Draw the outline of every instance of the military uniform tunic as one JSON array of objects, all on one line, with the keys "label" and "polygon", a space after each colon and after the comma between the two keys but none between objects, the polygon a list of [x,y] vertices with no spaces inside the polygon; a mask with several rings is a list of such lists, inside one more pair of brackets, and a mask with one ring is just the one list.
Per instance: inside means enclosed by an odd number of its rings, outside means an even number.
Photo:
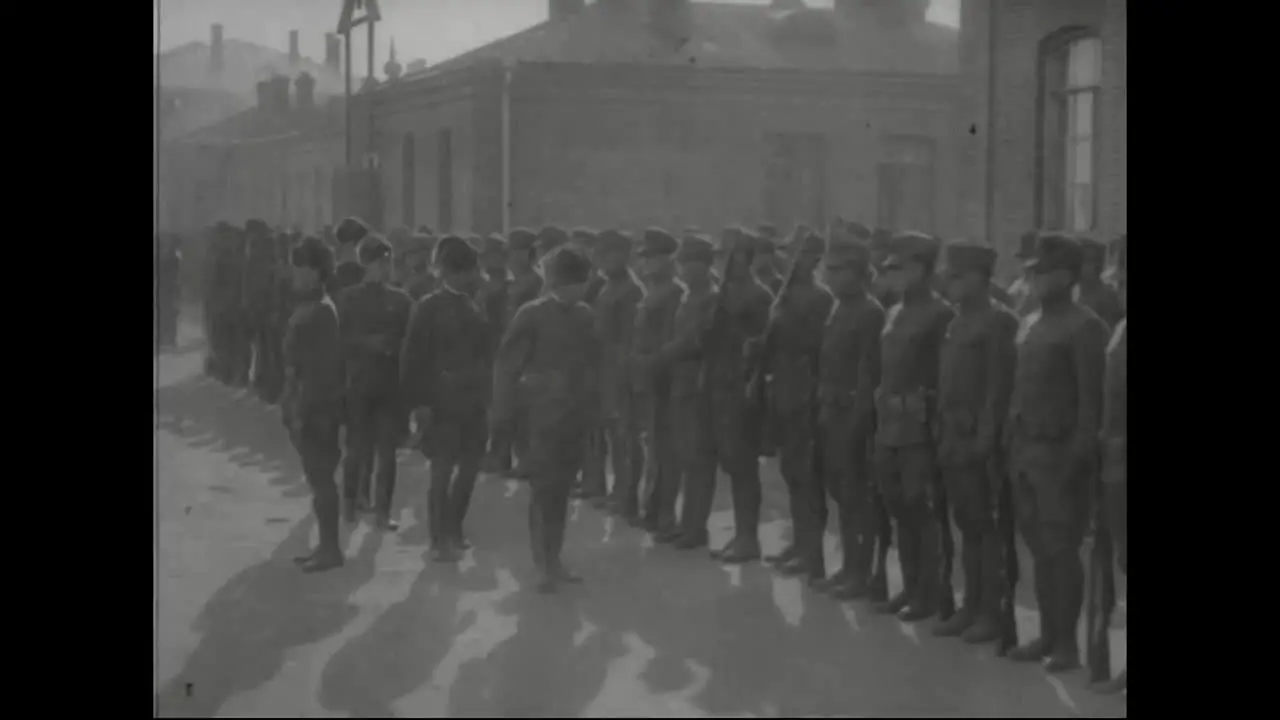
[{"label": "military uniform tunic", "polygon": [[844,569],[859,581],[869,581],[876,526],[874,479],[871,473],[869,452],[874,423],[874,392],[880,381],[880,337],[884,323],[884,310],[874,298],[863,292],[837,299],[825,326],[819,370],[820,429],[823,434],[824,477],[819,478],[827,491],[814,494],[815,507],[810,510],[810,521],[816,524],[826,517],[825,497],[828,493],[838,503]]},{"label": "military uniform tunic", "polygon": [[887,507],[897,524],[898,546],[904,581],[904,592],[893,601],[895,606],[912,608],[920,616],[930,615],[936,608],[939,579],[939,527],[934,504],[936,472],[933,426],[935,420],[941,344],[954,314],[950,306],[930,290],[924,296],[906,298],[888,310],[881,339],[881,381],[876,394],[877,423],[874,456],[875,473]]},{"label": "military uniform tunic", "polygon": [[313,493],[313,508],[317,521],[322,549],[338,550],[339,501],[334,477],[341,455],[338,432],[343,402],[344,386],[342,349],[337,310],[333,302],[320,290],[300,296],[287,327],[283,350],[286,378],[281,410],[293,444],[300,456],[304,473]]},{"label": "military uniform tunic", "polygon": [[1097,441],[1102,409],[1105,352],[1108,334],[1105,324],[1094,312],[1070,300],[1037,310],[1024,320],[1019,331],[1017,369],[1009,420],[1014,497],[1020,530],[1033,556],[1037,600],[1041,609],[1041,639],[1045,650],[1069,658],[1076,656],[1076,631],[1083,600],[1084,575],[1079,553],[1087,523],[1091,481],[1096,471]]},{"label": "military uniform tunic", "polygon": [[1113,335],[1107,349],[1104,403],[1101,437],[1103,448],[1103,480],[1108,519],[1118,563],[1122,571],[1127,573],[1127,319],[1121,319]]},{"label": "military uniform tunic", "polygon": [[[495,445],[494,453],[499,465],[505,468],[509,466],[513,448],[520,461],[523,469],[524,456],[529,453],[529,439],[527,425],[522,417],[519,394],[511,399],[514,403],[515,421],[494,438]],[[504,328],[509,328],[520,308],[542,295],[544,284],[542,276],[532,269],[525,273],[512,278],[508,284],[504,317]]]},{"label": "military uniform tunic", "polygon": [[772,435],[778,442],[781,471],[788,490],[797,546],[813,555],[812,562],[821,551],[821,536],[817,526],[825,524],[825,518],[814,518],[814,509],[820,505],[812,496],[823,491],[813,472],[814,444],[817,440],[818,388],[818,369],[825,324],[835,301],[828,290],[809,279],[792,284],[775,300],[766,337],[765,363],[770,380],[768,396]]},{"label": "military uniform tunic", "polygon": [[486,411],[491,390],[492,346],[490,325],[481,307],[470,298],[444,285],[415,305],[401,355],[400,386],[408,407],[429,409],[429,427],[423,429],[423,452],[432,463],[428,508],[432,545],[460,540],[462,526],[486,446],[487,432]]},{"label": "military uniform tunic", "polygon": [[611,458],[614,480],[612,498],[618,510],[628,517],[635,517],[638,513],[637,483],[643,468],[643,456],[639,444],[639,429],[633,422],[631,377],[631,348],[638,305],[643,296],[643,289],[638,280],[627,270],[619,275],[608,278],[596,298],[593,307],[596,335],[601,348],[601,415],[604,425],[607,448],[595,448],[603,482],[603,465],[606,454]]},{"label": "military uniform tunic", "polygon": [[496,424],[510,424],[521,405],[530,435],[528,466],[533,493],[530,508],[531,545],[536,566],[545,571],[557,569],[563,542],[569,494],[574,476],[581,465],[588,430],[598,422],[600,349],[594,332],[592,312],[584,303],[568,303],[550,294],[522,305],[508,328],[495,362],[492,418]]},{"label": "military uniform tunic", "polygon": [[645,471],[648,476],[648,495],[645,500],[645,527],[653,532],[673,529],[675,522],[675,504],[679,480],[679,469],[672,429],[668,422],[670,402],[670,374],[664,369],[655,367],[650,361],[671,335],[674,317],[682,298],[683,288],[675,282],[665,282],[648,288],[637,310],[633,340],[633,391],[635,422],[641,433],[648,464]]},{"label": "military uniform tunic", "polygon": [[706,524],[714,494],[715,472],[715,452],[712,438],[709,394],[703,384],[705,341],[710,330],[717,299],[717,291],[714,285],[686,289],[673,318],[670,338],[654,356],[654,371],[670,373],[670,399],[668,422],[674,437],[677,460],[677,481],[663,487],[670,492],[683,491],[684,503],[681,514],[681,532],[691,540],[705,543],[707,535]]},{"label": "military uniform tunic", "polygon": [[964,608],[967,616],[975,621],[983,613],[988,625],[997,621],[1004,585],[1004,541],[997,532],[996,507],[1005,470],[998,451],[1009,404],[1016,358],[1015,339],[1019,321],[1010,309],[989,299],[956,315],[949,325],[943,346],[939,390],[939,461],[954,520],[961,533],[965,588]]},{"label": "military uniform tunic", "polygon": [[347,384],[346,407],[347,438],[344,465],[344,497],[353,502],[359,493],[360,484],[376,466],[377,492],[376,506],[381,517],[389,514],[396,475],[396,450],[406,427],[407,411],[399,392],[399,359],[413,303],[406,293],[382,283],[366,282],[348,288],[337,299],[344,347]]}]

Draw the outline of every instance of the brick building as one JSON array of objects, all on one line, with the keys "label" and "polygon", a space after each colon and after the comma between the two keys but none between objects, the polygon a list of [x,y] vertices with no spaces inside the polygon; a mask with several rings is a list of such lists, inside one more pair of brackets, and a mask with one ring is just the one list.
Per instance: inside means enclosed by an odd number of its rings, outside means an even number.
[{"label": "brick building", "polygon": [[282,107],[278,93],[243,128],[212,127],[199,142],[223,146],[223,184],[231,190],[214,215],[241,222],[249,213],[310,228],[351,210],[384,227],[422,225],[480,232],[551,222],[637,228],[650,224],[715,228],[734,221],[821,224],[836,213],[877,223],[952,234],[960,229],[959,183],[969,124],[963,114],[958,30],[926,21],[927,0],[837,0],[833,9],[810,8],[797,0],[755,5],[659,0],[549,0],[546,22],[442,63],[367,86],[351,100],[352,177],[341,171],[345,150],[341,124],[306,118],[341,118],[342,109]]},{"label": "brick building", "polygon": [[1126,0],[964,0],[962,11],[962,62],[967,110],[981,120],[962,153],[961,229],[966,235],[989,238],[1002,249],[1008,271],[1016,235],[1032,227],[1088,232],[1105,239],[1127,231],[1126,186],[1127,167],[1126,30]]}]

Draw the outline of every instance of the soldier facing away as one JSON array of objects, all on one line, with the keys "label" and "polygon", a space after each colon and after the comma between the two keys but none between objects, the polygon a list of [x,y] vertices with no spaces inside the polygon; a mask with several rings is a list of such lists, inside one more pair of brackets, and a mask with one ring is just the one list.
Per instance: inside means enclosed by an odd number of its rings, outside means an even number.
[{"label": "soldier facing away", "polygon": [[538,590],[553,593],[560,584],[580,581],[561,561],[569,497],[574,475],[581,466],[587,432],[599,422],[599,350],[590,309],[580,301],[591,270],[590,261],[571,248],[554,252],[546,265],[551,292],[519,309],[507,331],[495,364],[492,421],[496,426],[510,423],[515,418],[517,386],[525,397],[530,436],[530,540],[534,562],[540,575]]},{"label": "soldier facing away", "polygon": [[441,287],[416,304],[405,341],[401,365],[401,385],[425,438],[422,448],[431,465],[428,511],[432,558],[438,561],[453,561],[470,546],[462,528],[484,452],[487,435],[486,408],[490,390],[490,366],[493,350],[488,323],[481,307],[472,299],[479,281],[478,254],[460,238],[447,234],[436,247],[436,265],[442,277]]},{"label": "soldier facing away", "polygon": [[295,559],[305,571],[315,573],[343,565],[342,550],[339,543],[339,498],[334,476],[341,456],[338,438],[344,387],[341,338],[339,333],[337,308],[323,290],[332,272],[332,255],[319,239],[306,237],[291,252],[297,305],[289,321],[284,342],[285,388],[281,404],[283,419],[294,447],[299,454],[306,479],[312,491],[312,503],[319,534],[319,544],[309,555]]},{"label": "soldier facing away", "polygon": [[362,485],[376,468],[377,497],[374,501],[375,524],[380,529],[393,531],[396,527],[390,516],[396,478],[396,450],[406,429],[407,411],[398,392],[399,356],[413,302],[406,293],[389,285],[394,260],[390,244],[378,235],[370,234],[359,242],[358,255],[365,278],[362,282],[343,291],[337,299],[344,350],[347,383],[346,406],[347,438],[343,473],[344,515],[350,523],[355,520]]},{"label": "soldier facing away", "polygon": [[947,291],[957,315],[949,324],[943,346],[939,386],[939,443],[938,458],[954,521],[961,533],[964,594],[962,609],[934,629],[935,636],[961,636],[969,643],[989,642],[999,638],[1001,600],[1007,586],[1004,563],[1004,540],[998,531],[995,509],[1006,474],[999,449],[1011,393],[1016,356],[1015,339],[1019,321],[1012,311],[992,300],[989,287],[996,260],[996,250],[978,243],[956,242],[946,246]]},{"label": "soldier facing away", "polygon": [[[504,314],[504,327],[508,327],[521,307],[542,295],[544,280],[535,267],[537,236],[531,229],[517,228],[509,232],[507,263],[511,278],[507,292],[507,302]],[[527,477],[526,469],[521,465],[511,471],[513,450],[517,459],[528,454],[528,438],[518,396],[512,400],[515,404],[511,410],[514,414],[512,421],[499,428],[500,434],[493,436],[491,453],[494,467],[500,471],[510,471],[514,477]]]},{"label": "soldier facing away", "polygon": [[[844,600],[860,599],[869,595],[878,519],[870,460],[871,440],[874,428],[874,394],[880,380],[880,336],[884,323],[884,311],[868,290],[871,277],[869,247],[853,232],[845,232],[833,238],[824,261],[827,283],[835,297],[835,304],[825,324],[819,369],[820,431],[823,437],[824,475],[818,479],[837,505],[842,552],[842,567],[827,581],[818,586],[834,598]],[[813,499],[821,505],[811,515],[825,517],[825,495],[818,491]]]},{"label": "soldier facing away", "polygon": [[936,504],[941,491],[936,472],[934,425],[936,421],[940,347],[954,312],[930,287],[940,249],[933,238],[917,233],[904,233],[894,237],[884,266],[894,292],[901,300],[888,311],[881,339],[881,382],[876,395],[877,423],[873,462],[881,492],[895,522],[904,587],[900,593],[878,607],[880,611],[897,615],[909,623],[933,616],[939,608],[941,531]]},{"label": "soldier facing away", "polygon": [[1097,469],[1098,433],[1100,427],[1107,328],[1096,314],[1071,299],[1084,257],[1078,240],[1056,232],[1038,236],[1034,256],[1027,264],[1038,309],[1025,319],[1019,331],[1017,368],[1009,421],[1010,459],[1019,528],[1032,554],[1036,600],[1040,609],[1040,636],[1011,651],[1010,657],[1022,661],[1042,661],[1051,673],[1079,667],[1076,631],[1083,603],[1084,573],[1080,552],[1088,519],[1089,484]]}]

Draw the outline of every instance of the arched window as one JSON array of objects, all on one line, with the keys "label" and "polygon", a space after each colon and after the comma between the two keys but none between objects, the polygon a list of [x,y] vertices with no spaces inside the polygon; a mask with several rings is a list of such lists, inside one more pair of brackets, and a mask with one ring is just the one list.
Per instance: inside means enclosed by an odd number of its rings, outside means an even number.
[{"label": "arched window", "polygon": [[401,171],[402,175],[402,223],[405,227],[412,228],[416,227],[416,145],[414,135],[410,133],[403,138],[402,145]]},{"label": "arched window", "polygon": [[1097,135],[1098,101],[1101,83],[1101,41],[1096,35],[1080,30],[1073,30],[1050,38],[1043,47],[1041,158],[1039,213],[1041,227],[1079,232],[1093,230],[1096,221],[1098,140]]}]

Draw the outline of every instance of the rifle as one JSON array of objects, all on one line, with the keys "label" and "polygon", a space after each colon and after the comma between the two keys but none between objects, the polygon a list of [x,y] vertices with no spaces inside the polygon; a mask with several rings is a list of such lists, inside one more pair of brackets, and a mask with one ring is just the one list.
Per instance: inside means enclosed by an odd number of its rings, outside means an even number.
[{"label": "rifle", "polygon": [[996,655],[1002,657],[1018,645],[1018,636],[1015,611],[1016,595],[1016,588],[1020,578],[1015,529],[1014,506],[1012,495],[1012,477],[1002,468],[997,476],[1003,480],[999,487],[997,503],[996,526],[1002,540],[1006,586],[1001,600],[999,613],[1000,635],[997,640]]},{"label": "rifle", "polygon": [[1113,555],[1112,540],[1105,516],[1101,478],[1095,473],[1093,481],[1095,536],[1090,558],[1086,612],[1086,654],[1091,682],[1103,682],[1111,679],[1109,630],[1116,601],[1116,593],[1113,566]]},{"label": "rifle", "polygon": [[[771,312],[771,318],[760,346],[761,350],[761,360],[755,363],[747,388],[746,396],[750,400],[756,401],[763,410],[765,406],[765,389],[767,377],[767,364],[764,360],[763,356],[772,343],[772,337],[776,326],[775,313]],[[782,286],[772,305],[780,311],[791,293],[796,281],[798,264],[793,261]]]},{"label": "rifle", "polygon": [[935,507],[938,517],[942,563],[942,569],[939,588],[939,620],[946,621],[956,613],[955,596],[953,584],[955,546],[952,531],[948,496],[939,476],[937,500]]}]

